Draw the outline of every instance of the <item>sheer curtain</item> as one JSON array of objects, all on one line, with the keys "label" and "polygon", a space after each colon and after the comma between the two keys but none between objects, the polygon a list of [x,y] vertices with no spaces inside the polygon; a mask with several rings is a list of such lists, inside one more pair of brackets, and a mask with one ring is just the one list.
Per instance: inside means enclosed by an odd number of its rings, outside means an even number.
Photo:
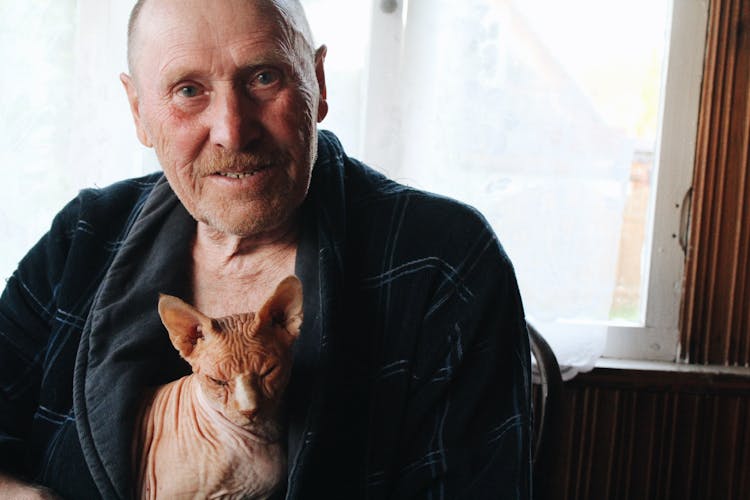
[{"label": "sheer curtain", "polygon": [[641,326],[644,312],[644,271],[649,215],[654,192],[663,71],[670,29],[670,0],[636,0],[614,4],[592,0],[576,0],[573,4],[544,0],[401,0],[372,2],[371,34],[363,77],[364,87],[358,146],[361,158],[401,182],[456,198],[477,207],[491,223],[515,265],[527,314],[549,341],[565,369],[566,379],[592,368],[603,353],[610,325]]},{"label": "sheer curtain", "polygon": [[[606,6],[596,0],[576,0],[576,4],[595,18],[579,17],[579,10],[552,0],[356,0],[303,0],[317,44],[329,45],[326,67],[330,113],[321,126],[336,132],[349,153],[402,182],[457,198],[479,208],[493,225],[516,267],[527,311],[571,373],[591,368],[602,352],[608,321],[628,315],[637,323],[643,230],[629,243],[635,305],[614,309],[633,290],[619,294],[626,219],[634,198],[648,200],[655,139],[640,132],[657,128],[660,70],[668,30],[668,0],[635,0]],[[21,256],[48,227],[54,213],[82,187],[104,184],[159,169],[152,152],[138,144],[118,74],[126,69],[126,23],[134,0],[0,0],[0,157],[0,178],[6,195],[0,206],[0,275],[9,276]],[[646,202],[635,208],[646,215]]]},{"label": "sheer curtain", "polygon": [[[126,70],[126,31],[128,15],[136,0],[0,0],[0,63],[4,68],[0,75],[0,180],[4,193],[0,208],[0,277],[5,280],[13,272],[18,261],[48,228],[55,213],[83,187],[105,186],[118,180],[158,170],[159,166],[153,152],[138,144],[124,92],[119,81],[119,74]],[[326,63],[331,110],[322,127],[334,129],[353,155],[359,155],[360,126],[364,96],[363,71],[369,39],[370,1],[302,0],[320,43],[326,43],[330,50]],[[342,15],[349,21],[343,24],[338,20]]]},{"label": "sheer curtain", "polygon": [[126,20],[134,0],[1,0],[0,8],[0,61],[4,70],[0,74],[0,182],[4,194],[0,210],[0,275],[4,280],[11,274],[20,258],[48,228],[55,213],[83,187],[106,185],[123,178],[138,175],[158,168],[150,153],[137,142],[126,99],[117,75],[126,69]]},{"label": "sheer curtain", "polygon": [[[497,221],[507,210],[481,206],[485,199],[496,204],[506,196],[511,207],[520,201],[508,198],[515,190],[513,163],[495,165],[494,150],[510,139],[499,126],[514,126],[508,108],[526,109],[519,97],[507,95],[509,83],[504,78],[515,70],[513,49],[496,45],[497,30],[513,32],[513,20],[504,25],[487,6],[507,3],[471,0],[457,8],[444,0],[410,0],[407,17],[403,2],[332,0],[303,0],[317,44],[329,45],[326,67],[330,113],[321,126],[336,132],[349,152],[399,180],[456,197],[479,207],[488,215],[518,267],[521,260],[514,239],[532,239],[532,232]],[[126,24],[133,0],[0,0],[0,56],[4,69],[0,77],[0,178],[5,194],[0,210],[0,276],[9,276],[23,255],[48,228],[54,214],[82,188],[103,185],[158,169],[154,154],[137,142],[126,98],[117,76],[126,69]],[[570,332],[565,343],[553,346],[572,366],[590,365],[600,352],[598,344],[578,362],[584,351],[578,346],[569,350]],[[522,263],[519,275],[526,301],[537,288]],[[548,248],[537,247],[530,261],[541,266]],[[514,151],[530,149],[522,143]]]}]

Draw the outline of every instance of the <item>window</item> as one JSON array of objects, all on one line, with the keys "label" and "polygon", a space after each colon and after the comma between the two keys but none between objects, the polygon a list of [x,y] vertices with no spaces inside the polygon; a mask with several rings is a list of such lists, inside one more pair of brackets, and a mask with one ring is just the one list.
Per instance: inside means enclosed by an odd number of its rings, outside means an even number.
[{"label": "window", "polygon": [[[527,0],[370,0],[302,0],[318,42],[330,46],[326,63],[330,111],[322,126],[337,133],[349,153],[402,182],[455,197],[480,208],[494,227],[515,265],[528,315],[551,341],[563,360],[576,365],[575,356],[590,349],[589,361],[599,355],[673,361],[679,345],[677,327],[684,258],[679,242],[683,199],[690,186],[708,3],[702,0],[634,0],[626,2]],[[138,144],[118,74],[125,69],[125,29],[132,0],[32,0],[0,3],[0,56],[7,70],[0,79],[2,121],[0,139],[1,180],[8,194],[0,209],[0,272],[8,277],[20,257],[47,228],[53,215],[81,187],[108,183],[159,168],[152,154]],[[582,337],[584,348],[570,339]]]},{"label": "window", "polygon": [[137,142],[126,98],[118,78],[119,73],[126,70],[126,25],[132,2],[117,0],[26,0],[0,2],[0,59],[4,68],[0,77],[0,183],[3,187],[3,198],[0,209],[0,276],[3,281],[12,273],[21,257],[48,229],[55,213],[83,187],[107,185],[117,180],[155,170],[158,166],[152,161],[146,161],[151,155]]},{"label": "window", "polygon": [[[410,0],[359,4],[358,29],[362,37],[371,34],[367,53],[361,50],[355,86],[363,99],[353,123],[331,116],[322,125],[340,134],[348,151],[402,182],[457,198],[478,207],[493,225],[515,265],[527,312],[567,363],[589,363],[603,352],[607,356],[674,361],[678,347],[678,319],[684,255],[679,243],[683,201],[690,187],[708,5],[698,0],[609,2],[578,0],[573,4],[542,0]],[[340,24],[331,16],[344,2],[303,0],[319,42],[329,44],[329,58],[335,57],[339,46],[335,37]],[[329,96],[332,114],[338,109],[336,91],[332,87]],[[344,109],[350,113],[353,102],[349,97]],[[370,30],[365,24],[370,7]]]}]

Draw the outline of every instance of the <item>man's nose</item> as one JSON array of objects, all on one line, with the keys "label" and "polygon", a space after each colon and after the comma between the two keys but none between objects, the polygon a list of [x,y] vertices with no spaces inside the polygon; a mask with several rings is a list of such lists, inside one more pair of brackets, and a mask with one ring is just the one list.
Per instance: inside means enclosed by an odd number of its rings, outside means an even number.
[{"label": "man's nose", "polygon": [[242,94],[241,90],[232,88],[214,94],[211,104],[210,122],[210,135],[212,143],[217,146],[232,151],[241,151],[261,135],[261,127],[258,117],[258,104]]}]

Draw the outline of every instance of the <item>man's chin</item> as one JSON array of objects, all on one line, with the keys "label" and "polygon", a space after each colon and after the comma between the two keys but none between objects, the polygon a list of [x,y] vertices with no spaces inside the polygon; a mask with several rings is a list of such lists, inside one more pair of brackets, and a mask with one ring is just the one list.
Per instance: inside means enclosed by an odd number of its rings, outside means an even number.
[{"label": "man's chin", "polygon": [[208,216],[198,219],[210,229],[214,232],[220,233],[224,235],[242,238],[253,238],[287,231],[293,223],[293,217],[282,210],[273,210],[260,212],[256,211],[220,216]]}]

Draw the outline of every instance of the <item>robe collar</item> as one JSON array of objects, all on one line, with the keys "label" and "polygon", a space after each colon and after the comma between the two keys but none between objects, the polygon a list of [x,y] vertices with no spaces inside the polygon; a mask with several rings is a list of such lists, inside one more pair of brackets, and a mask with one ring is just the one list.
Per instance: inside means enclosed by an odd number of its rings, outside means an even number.
[{"label": "robe collar", "polygon": [[[129,498],[132,493],[131,453],[136,413],[144,389],[165,383],[191,372],[172,346],[158,316],[157,305],[159,292],[187,298],[190,287],[191,249],[196,223],[178,200],[163,176],[155,186],[123,240],[97,292],[81,338],[74,374],[74,407],[81,446],[92,476],[102,496],[106,498]],[[321,131],[319,135],[319,147],[308,196],[301,209],[303,226],[294,270],[303,284],[304,316],[300,337],[295,346],[292,375],[287,393],[289,474],[287,498],[292,498],[303,480],[304,465],[316,443],[327,378],[333,375],[328,370],[328,341],[338,328],[344,279],[345,229],[343,150],[333,135]]]}]

